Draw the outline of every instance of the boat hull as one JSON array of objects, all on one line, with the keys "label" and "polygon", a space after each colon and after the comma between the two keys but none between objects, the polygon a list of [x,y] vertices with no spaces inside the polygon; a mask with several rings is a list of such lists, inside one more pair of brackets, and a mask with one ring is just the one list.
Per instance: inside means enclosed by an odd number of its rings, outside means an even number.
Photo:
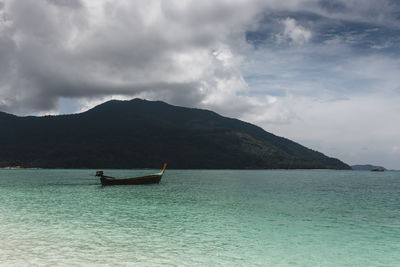
[{"label": "boat hull", "polygon": [[100,179],[101,183],[103,186],[116,185],[129,185],[150,184],[154,184],[159,183],[162,177],[162,175],[149,175],[147,176],[138,177],[130,178],[113,178],[101,177]]}]

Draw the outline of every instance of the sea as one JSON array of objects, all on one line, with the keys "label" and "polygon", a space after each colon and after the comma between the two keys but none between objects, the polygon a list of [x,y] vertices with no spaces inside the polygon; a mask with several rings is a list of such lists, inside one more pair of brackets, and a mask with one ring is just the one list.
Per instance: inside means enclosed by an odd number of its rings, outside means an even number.
[{"label": "sea", "polygon": [[[148,185],[102,187],[93,170],[4,170],[0,171],[0,266],[400,266],[400,172],[335,171],[331,170],[177,170],[167,169],[160,184]],[[154,172],[160,170],[105,170],[106,175],[121,177],[135,176]]]}]

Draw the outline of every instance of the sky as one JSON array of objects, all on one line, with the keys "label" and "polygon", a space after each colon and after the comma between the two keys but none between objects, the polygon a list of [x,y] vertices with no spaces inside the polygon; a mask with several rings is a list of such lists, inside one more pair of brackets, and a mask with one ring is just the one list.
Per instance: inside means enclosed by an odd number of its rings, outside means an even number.
[{"label": "sky", "polygon": [[162,100],[174,105],[210,109],[225,116],[238,118],[253,123],[274,134],[285,137],[332,157],[336,157],[351,165],[371,163],[393,169],[400,169],[400,2],[393,0],[235,0],[148,0],[144,1],[126,0],[0,0],[0,111],[21,115],[43,115],[81,112],[110,99],[131,99],[136,97],[152,100]]}]

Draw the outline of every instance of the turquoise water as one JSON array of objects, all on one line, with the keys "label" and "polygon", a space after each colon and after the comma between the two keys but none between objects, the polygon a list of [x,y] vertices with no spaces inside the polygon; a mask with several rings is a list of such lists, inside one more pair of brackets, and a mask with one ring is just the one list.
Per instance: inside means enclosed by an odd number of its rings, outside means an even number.
[{"label": "turquoise water", "polygon": [[[385,172],[381,173],[346,171],[233,171],[167,170],[160,185],[101,187],[92,170],[0,170],[0,265],[46,265],[159,266],[163,265],[178,266],[400,266],[400,172]],[[121,176],[139,175],[150,171],[125,171],[105,171],[109,175]]]}]

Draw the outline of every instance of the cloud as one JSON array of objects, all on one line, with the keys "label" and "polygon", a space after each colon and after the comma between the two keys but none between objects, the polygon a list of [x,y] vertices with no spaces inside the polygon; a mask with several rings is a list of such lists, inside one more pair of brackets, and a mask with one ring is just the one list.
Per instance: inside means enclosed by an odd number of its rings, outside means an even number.
[{"label": "cloud", "polygon": [[83,7],[82,6],[82,4],[80,0],[47,0],[48,2],[48,3],[60,6],[71,8],[75,9]]},{"label": "cloud", "polygon": [[[120,96],[132,97],[142,95],[183,105],[191,105],[218,109],[231,116],[244,113],[234,112],[228,102],[241,102],[240,106],[252,111],[254,104],[259,102],[266,106],[271,105],[268,95],[264,97],[252,97],[248,92],[252,90],[243,75],[242,68],[255,52],[244,37],[249,30],[271,30],[281,43],[287,42],[303,46],[314,39],[314,30],[320,30],[319,26],[310,22],[310,18],[301,18],[299,14],[306,12],[330,19],[343,19],[343,10],[357,18],[369,13],[380,18],[391,6],[387,0],[378,8],[371,0],[362,4],[358,2],[302,0],[292,1],[190,1],[114,1],[64,0],[12,1],[8,0],[3,3],[1,12],[4,19],[0,25],[1,59],[0,67],[3,71],[0,77],[0,109],[21,114],[36,112],[57,112],[59,98],[87,98],[88,102]],[[277,29],[265,28],[262,22],[263,17],[280,23],[271,25]],[[275,92],[285,92],[281,85]],[[288,75],[293,75],[297,72],[283,71]],[[371,44],[375,49],[382,44]],[[316,31],[316,37],[321,35]]]},{"label": "cloud", "polygon": [[290,18],[286,18],[286,19],[281,21],[281,22],[284,26],[284,28],[283,33],[276,35],[278,43],[280,43],[290,39],[293,43],[301,45],[307,42],[311,39],[312,35],[311,31],[308,30],[303,27],[297,23],[295,19]]},{"label": "cloud", "polygon": [[38,1],[28,0],[26,1],[6,1],[5,11],[12,22],[1,30],[1,42],[7,44],[1,56],[6,59],[0,65],[9,71],[0,82],[2,98],[0,109],[23,114],[47,110],[51,112],[56,111],[59,98],[79,98],[84,97],[91,99],[124,95],[130,97],[145,95],[172,101],[176,104],[195,105],[213,102],[211,95],[218,97],[224,89],[227,94],[231,94],[230,89],[223,87],[226,85],[237,91],[246,87],[237,71],[234,61],[241,56],[235,51],[246,45],[241,37],[258,11],[256,1],[217,2],[208,1],[184,3],[180,1],[117,1],[113,2],[97,1],[76,1],[58,0]]}]

